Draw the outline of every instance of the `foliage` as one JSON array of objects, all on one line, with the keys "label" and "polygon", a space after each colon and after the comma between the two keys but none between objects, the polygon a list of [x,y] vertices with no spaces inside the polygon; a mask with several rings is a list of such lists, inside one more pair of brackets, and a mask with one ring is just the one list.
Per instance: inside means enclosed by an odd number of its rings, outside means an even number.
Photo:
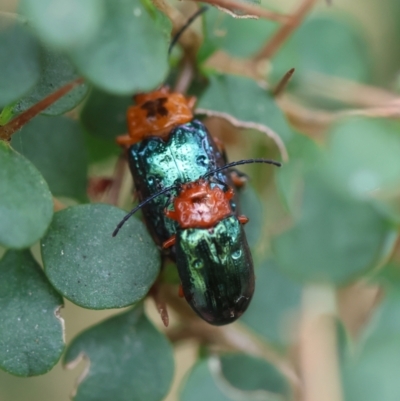
[{"label": "foliage", "polygon": [[[399,367],[400,327],[399,309],[400,131],[395,73],[400,67],[390,47],[378,51],[387,64],[383,69],[364,25],[324,3],[311,13],[314,0],[305,0],[289,19],[279,12],[258,20],[235,18],[213,6],[182,36],[179,46],[168,56],[170,36],[183,25],[190,13],[160,1],[134,0],[20,0],[18,14],[0,13],[0,247],[0,369],[15,376],[36,376],[49,372],[60,359],[65,348],[63,364],[72,369],[82,358],[89,363],[73,395],[74,401],[117,400],[158,401],[166,398],[174,378],[174,350],[179,350],[180,340],[190,340],[197,352],[179,390],[179,400],[300,400],[320,375],[310,367],[310,360],[318,360],[322,373],[337,368],[316,398],[324,399],[324,389],[336,388],[349,401],[368,400],[397,401],[400,395],[396,375]],[[151,90],[166,82],[198,97],[198,116],[208,123],[213,134],[224,142],[231,160],[253,157],[281,158],[284,166],[277,172],[260,165],[246,169],[250,182],[240,194],[241,212],[251,218],[245,229],[255,262],[257,289],[249,309],[233,327],[214,328],[199,320],[177,296],[178,280],[174,266],[161,266],[160,254],[140,218],[131,218],[115,239],[110,236],[118,223],[131,206],[131,182],[114,138],[126,132],[125,114],[134,94]],[[60,316],[63,298],[81,307],[94,310],[130,307],[86,328],[66,344],[63,321]],[[151,314],[154,306],[146,300],[153,297],[157,306],[165,300],[172,312],[170,329],[157,329]],[[399,15],[398,2],[387,0],[381,3],[382,15]],[[297,70],[282,94],[274,90],[285,73],[293,67]],[[249,2],[234,4],[240,14],[265,10]],[[0,399],[12,400],[6,381],[0,374]],[[209,0],[213,4],[222,6],[221,0]],[[190,83],[184,84],[189,69]],[[155,282],[161,293],[153,292]]]}]

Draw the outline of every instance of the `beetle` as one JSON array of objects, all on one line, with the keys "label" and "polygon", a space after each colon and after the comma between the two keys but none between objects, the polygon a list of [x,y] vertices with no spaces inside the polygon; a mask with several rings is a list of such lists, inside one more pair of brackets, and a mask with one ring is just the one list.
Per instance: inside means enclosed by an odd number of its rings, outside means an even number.
[{"label": "beetle", "polygon": [[230,204],[235,194],[233,188],[218,179],[217,175],[222,171],[238,165],[252,163],[266,163],[280,166],[279,162],[267,159],[251,159],[230,163],[212,170],[192,182],[175,184],[154,194],[133,209],[118,225],[113,234],[115,236],[126,220],[140,209],[157,198],[176,191],[176,195],[168,198],[173,205],[172,211],[166,204],[164,215],[169,219],[178,223],[178,227],[175,233],[162,244],[165,250],[175,245],[176,253],[176,262],[181,284],[182,293],[193,310],[205,321],[214,325],[224,325],[233,322],[243,314],[250,303],[254,292],[255,282],[252,258],[242,225],[249,220],[244,216],[238,216]]},{"label": "beetle", "polygon": [[[194,119],[192,111],[195,102],[195,98],[186,98],[182,94],[170,92],[168,88],[164,87],[149,93],[136,95],[135,100],[136,105],[129,108],[127,112],[129,135],[118,137],[117,142],[124,146],[128,146],[128,160],[136,191],[140,202],[163,189],[172,185],[192,182],[208,172],[226,164],[226,157],[222,149],[216,143],[202,122]],[[153,202],[144,206],[143,211],[146,224],[156,244],[161,248],[163,243],[176,232],[177,224],[172,220],[167,218],[163,212],[164,208],[172,194],[156,197]],[[219,172],[216,178],[228,185],[233,185],[229,172]],[[175,247],[163,250],[175,261]],[[231,203],[233,209],[237,210],[237,201],[232,198]]]}]

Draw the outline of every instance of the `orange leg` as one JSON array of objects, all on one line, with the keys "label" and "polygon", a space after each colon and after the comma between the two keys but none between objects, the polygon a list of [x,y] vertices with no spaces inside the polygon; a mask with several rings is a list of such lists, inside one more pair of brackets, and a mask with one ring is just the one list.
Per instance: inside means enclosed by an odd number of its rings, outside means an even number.
[{"label": "orange leg", "polygon": [[127,133],[126,135],[122,135],[117,137],[116,140],[117,144],[123,147],[128,147],[132,145],[138,141],[134,139],[129,135]]},{"label": "orange leg", "polygon": [[234,171],[231,171],[230,174],[231,179],[236,188],[241,188],[246,184],[247,180],[247,178],[243,176],[241,176]]},{"label": "orange leg", "polygon": [[239,216],[238,215],[238,219],[240,223],[244,225],[245,224],[250,220],[245,216],[243,215]]},{"label": "orange leg", "polygon": [[166,249],[174,245],[175,245],[176,241],[176,235],[174,235],[171,237],[163,243],[162,248],[165,249]]}]

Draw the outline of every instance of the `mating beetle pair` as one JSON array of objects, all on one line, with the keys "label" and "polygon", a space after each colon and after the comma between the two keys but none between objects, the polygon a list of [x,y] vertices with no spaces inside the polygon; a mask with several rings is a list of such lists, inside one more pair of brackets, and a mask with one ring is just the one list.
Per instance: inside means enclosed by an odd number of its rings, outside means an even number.
[{"label": "mating beetle pair", "polygon": [[177,93],[171,93],[164,87],[150,93],[135,96],[136,105],[129,108],[127,112],[129,135],[117,138],[120,145],[129,146],[128,158],[140,204],[129,213],[119,224],[113,234],[115,236],[126,220],[142,207],[146,223],[156,243],[176,262],[184,296],[195,312],[206,321],[215,325],[228,324],[239,318],[248,307],[254,291],[254,275],[252,258],[242,226],[248,220],[239,214],[233,188],[232,169],[235,165],[256,162],[280,165],[276,162],[264,159],[253,159],[227,164],[223,151],[216,144],[204,125],[199,121],[193,119],[194,100]]}]

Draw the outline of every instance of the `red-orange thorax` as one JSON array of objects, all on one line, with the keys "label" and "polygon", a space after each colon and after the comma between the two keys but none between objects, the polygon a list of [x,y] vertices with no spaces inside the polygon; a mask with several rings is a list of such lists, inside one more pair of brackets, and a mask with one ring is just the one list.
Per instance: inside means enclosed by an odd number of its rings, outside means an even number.
[{"label": "red-orange thorax", "polygon": [[147,137],[152,136],[158,136],[166,140],[171,130],[176,126],[190,122],[193,118],[192,110],[195,102],[195,98],[185,98],[181,93],[171,93],[167,87],[162,88],[149,93],[138,94],[134,98],[136,105],[128,108],[127,115],[127,119],[130,145],[141,141]]},{"label": "red-orange thorax", "polygon": [[165,212],[166,216],[178,222],[181,228],[210,228],[214,226],[220,221],[226,217],[230,216],[232,212],[230,201],[234,195],[232,188],[225,192],[217,186],[211,188],[209,182],[202,179],[191,183],[183,184],[180,194],[174,198],[174,211],[166,210]]}]

